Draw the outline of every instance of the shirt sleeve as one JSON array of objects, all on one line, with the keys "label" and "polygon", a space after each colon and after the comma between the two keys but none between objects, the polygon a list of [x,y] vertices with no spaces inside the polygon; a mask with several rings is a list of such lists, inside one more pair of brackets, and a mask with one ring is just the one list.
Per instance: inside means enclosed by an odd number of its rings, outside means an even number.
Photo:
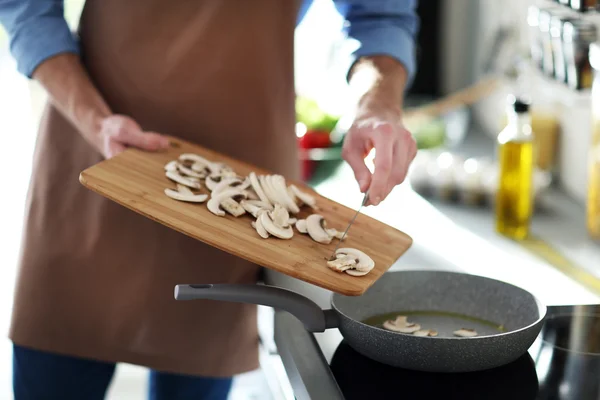
[{"label": "shirt sleeve", "polygon": [[359,58],[367,56],[380,55],[386,55],[394,58],[404,65],[408,75],[407,88],[413,82],[416,71],[415,43],[419,28],[420,20],[415,10],[418,0],[335,0],[336,8],[345,18],[347,22],[347,34],[349,38],[354,39],[359,46],[352,54],[348,67],[348,71]]},{"label": "shirt sleeve", "polygon": [[79,46],[64,17],[64,9],[63,0],[0,0],[0,22],[6,30],[9,37],[10,50],[17,63],[17,70],[30,79],[37,66],[47,59],[61,53],[72,53],[79,54]]}]

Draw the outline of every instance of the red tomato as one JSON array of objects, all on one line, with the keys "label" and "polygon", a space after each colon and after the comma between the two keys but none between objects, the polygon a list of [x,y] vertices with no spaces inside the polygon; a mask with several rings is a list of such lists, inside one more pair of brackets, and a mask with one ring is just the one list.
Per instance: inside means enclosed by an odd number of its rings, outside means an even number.
[{"label": "red tomato", "polygon": [[329,132],[316,130],[309,130],[306,134],[299,139],[299,143],[300,147],[305,149],[318,148],[327,148],[331,145]]}]

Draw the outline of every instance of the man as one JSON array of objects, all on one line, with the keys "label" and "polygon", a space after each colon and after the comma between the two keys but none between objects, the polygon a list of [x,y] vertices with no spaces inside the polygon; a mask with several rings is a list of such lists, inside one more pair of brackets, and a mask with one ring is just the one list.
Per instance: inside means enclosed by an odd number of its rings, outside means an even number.
[{"label": "man", "polygon": [[[37,140],[10,336],[14,344],[14,390],[16,399],[103,399],[117,361],[150,367],[150,399],[226,399],[234,375],[258,368],[256,306],[224,302],[175,302],[172,287],[180,282],[255,283],[259,267],[168,229],[82,187],[77,180],[80,171],[131,146],[155,152],[168,146],[164,134],[172,134],[295,179],[298,167],[294,130],[293,39],[301,3],[289,0],[214,0],[192,1],[131,0],[87,0],[76,39],[65,24],[61,0],[5,0],[0,3],[0,20],[10,35],[11,49],[21,73],[40,82],[51,98],[43,116]],[[418,24],[414,0],[350,0],[341,4],[350,23],[349,35],[361,43],[347,77],[357,90],[356,122],[344,141],[343,155],[354,171],[361,191],[369,189],[371,204],[378,205],[396,185],[402,182],[416,151],[415,142],[400,122],[403,92],[414,74],[413,43]],[[375,170],[373,176],[364,164],[365,154],[376,148]]]}]

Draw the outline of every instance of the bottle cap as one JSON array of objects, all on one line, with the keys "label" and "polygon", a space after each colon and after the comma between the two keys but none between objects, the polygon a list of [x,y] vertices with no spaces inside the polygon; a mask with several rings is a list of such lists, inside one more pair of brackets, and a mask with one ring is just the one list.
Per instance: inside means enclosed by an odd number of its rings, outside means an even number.
[{"label": "bottle cap", "polygon": [[517,97],[513,95],[509,95],[508,98],[508,103],[509,107],[515,111],[517,113],[524,113],[529,112],[529,109],[531,105],[531,103],[529,99],[525,97]]}]

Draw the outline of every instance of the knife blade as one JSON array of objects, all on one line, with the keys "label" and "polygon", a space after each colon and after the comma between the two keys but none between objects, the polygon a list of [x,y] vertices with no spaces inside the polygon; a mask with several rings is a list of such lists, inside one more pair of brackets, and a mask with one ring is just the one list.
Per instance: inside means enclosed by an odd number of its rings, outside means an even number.
[{"label": "knife blade", "polygon": [[350,228],[354,222],[361,210],[366,204],[368,201],[368,192],[367,190],[364,197],[362,202],[354,216],[351,220],[335,248],[330,258],[330,260],[335,260],[336,252],[340,246],[343,240],[347,234]]}]

